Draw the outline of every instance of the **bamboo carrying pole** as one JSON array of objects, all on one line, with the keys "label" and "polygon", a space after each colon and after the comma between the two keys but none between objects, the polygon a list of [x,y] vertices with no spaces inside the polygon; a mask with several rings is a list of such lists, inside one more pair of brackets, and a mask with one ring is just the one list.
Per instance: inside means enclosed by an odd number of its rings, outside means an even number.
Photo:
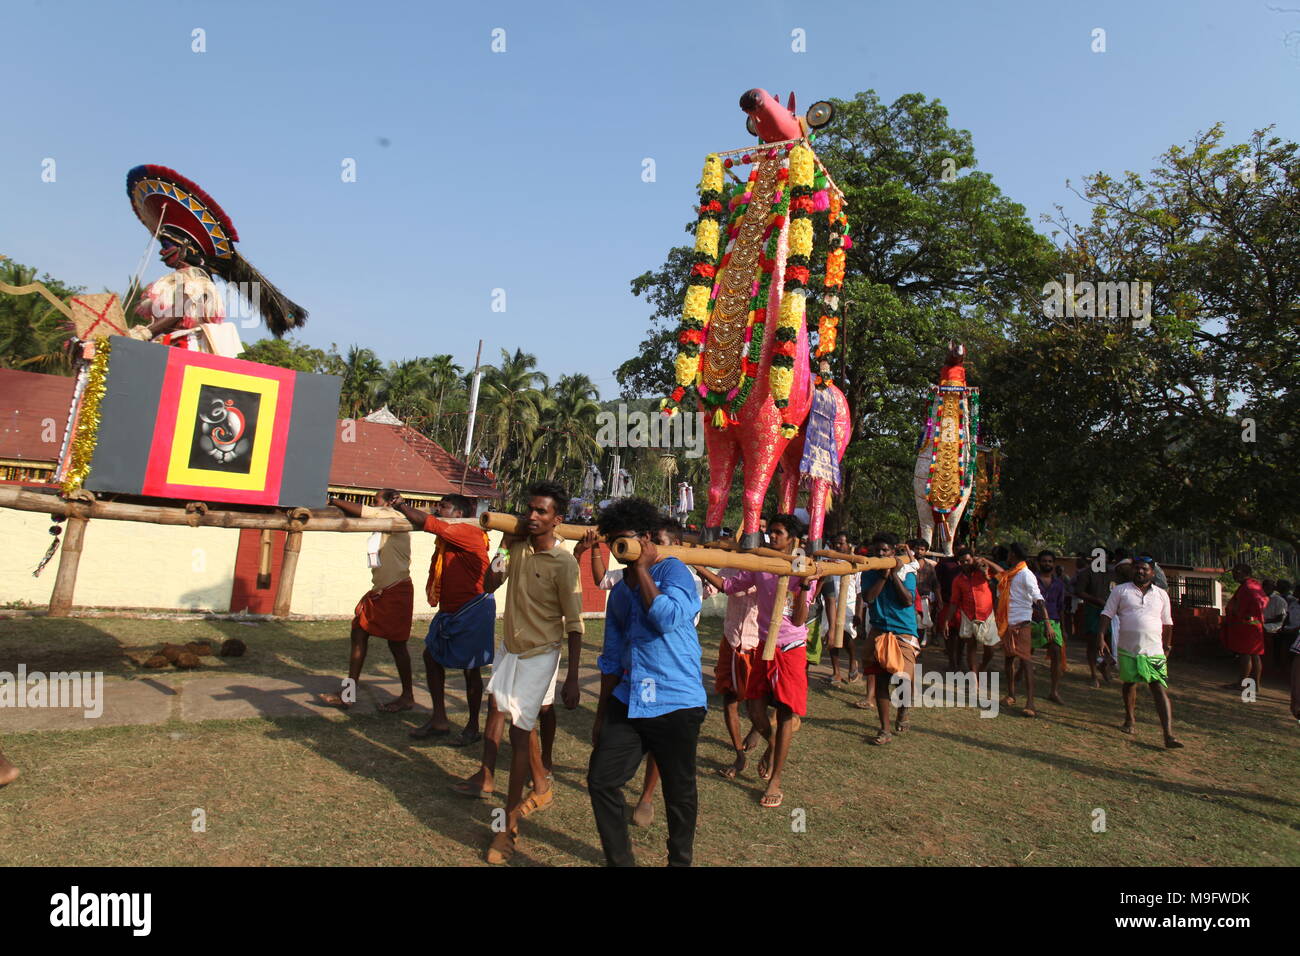
[{"label": "bamboo carrying pole", "polygon": [[72,607],[78,567],[81,555],[85,531],[88,519],[84,517],[70,517],[67,522],[63,535],[58,570],[48,609],[49,616],[59,617],[68,616]]},{"label": "bamboo carrying pole", "polygon": [[[779,558],[755,555],[744,552],[731,552],[717,549],[656,545],[660,557],[674,557],[691,566],[756,571],[786,576],[791,575],[807,577],[817,573],[815,563],[807,558],[795,558],[789,555]],[[629,564],[639,558],[641,552],[639,539],[623,537],[615,540],[611,549],[614,557],[624,564]]]},{"label": "bamboo carrying pole", "polygon": [[[519,516],[496,512],[486,512],[478,517],[479,525],[485,530],[494,530],[523,537],[528,535],[525,520]],[[590,531],[596,530],[594,525],[559,524],[554,532],[557,537],[568,540],[580,540]]]}]

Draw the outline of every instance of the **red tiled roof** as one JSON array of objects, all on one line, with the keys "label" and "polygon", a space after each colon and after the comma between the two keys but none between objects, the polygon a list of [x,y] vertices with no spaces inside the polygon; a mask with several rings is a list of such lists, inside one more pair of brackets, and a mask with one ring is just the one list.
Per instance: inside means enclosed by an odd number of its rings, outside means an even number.
[{"label": "red tiled roof", "polygon": [[[351,423],[339,422],[335,440],[333,461],[329,479],[331,485],[370,489],[392,487],[399,491],[432,494],[458,493],[463,466],[438,445],[408,426],[396,426],[356,420]],[[473,497],[493,497],[496,493],[495,484],[487,481],[475,469],[468,469],[464,493]],[[352,441],[344,441],[345,430],[352,430]]]},{"label": "red tiled roof", "polygon": [[[70,377],[36,373],[0,368],[0,459],[53,463],[57,461],[70,407],[75,380]],[[49,419],[54,426],[47,431],[45,424]]]},{"label": "red tiled roof", "polygon": [[[337,424],[329,483],[335,486],[374,489],[393,487],[400,491],[430,494],[458,493],[463,471],[465,475],[464,493],[472,497],[494,497],[498,487],[477,470],[466,467],[439,445],[408,426],[394,426],[359,420]],[[71,377],[0,369],[0,459],[55,463],[59,452],[74,385]],[[53,441],[43,441],[44,422],[54,421]],[[351,441],[344,441],[346,427],[350,430]]]}]

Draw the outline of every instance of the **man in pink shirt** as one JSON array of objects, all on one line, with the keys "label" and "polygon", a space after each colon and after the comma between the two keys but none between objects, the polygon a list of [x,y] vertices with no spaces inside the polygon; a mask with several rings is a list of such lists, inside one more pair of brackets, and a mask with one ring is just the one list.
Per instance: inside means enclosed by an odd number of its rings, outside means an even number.
[{"label": "man in pink shirt", "polygon": [[[815,584],[812,579],[791,578],[785,607],[775,608],[778,575],[763,572],[741,571],[725,580],[707,568],[699,568],[700,576],[715,588],[731,595],[755,588],[757,595],[757,623],[760,637],[766,636],[773,613],[781,615],[774,660],[764,661],[758,649],[745,690],[751,720],[769,746],[758,767],[759,776],[769,781],[760,804],[766,808],[778,808],[784,799],[780,784],[793,736],[807,710],[806,622]],[[805,529],[802,522],[794,515],[777,515],[768,522],[769,544],[775,550],[792,551]],[[768,707],[775,707],[778,725],[774,733],[768,714]]]},{"label": "man in pink shirt", "polygon": [[[746,689],[755,660],[760,657],[757,588],[752,585],[744,589],[728,593],[723,629],[723,638],[719,646],[719,657],[714,669],[715,691],[723,697],[724,720],[736,754],[733,766],[717,771],[726,779],[733,779],[746,768],[746,753],[756,745],[759,733],[752,721],[749,732],[742,742],[740,734],[739,701],[746,699]],[[734,569],[723,569],[719,575],[724,584],[741,573]],[[719,590],[706,583],[706,596]]]}]

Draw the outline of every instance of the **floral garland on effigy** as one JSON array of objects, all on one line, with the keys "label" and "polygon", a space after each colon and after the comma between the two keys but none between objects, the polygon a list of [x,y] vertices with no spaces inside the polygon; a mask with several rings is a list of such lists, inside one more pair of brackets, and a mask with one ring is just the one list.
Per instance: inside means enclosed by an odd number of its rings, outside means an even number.
[{"label": "floral garland on effigy", "polygon": [[723,213],[724,183],[723,163],[716,154],[709,154],[706,159],[699,187],[700,198],[692,265],[677,338],[680,347],[675,363],[676,386],[670,397],[661,402],[661,409],[670,416],[678,411],[686,390],[694,384],[699,372],[700,357],[707,332],[707,324],[716,291],[715,279],[719,266],[719,243]]},{"label": "floral garland on effigy", "polygon": [[809,282],[813,247],[813,214],[829,206],[824,179],[819,192],[816,181],[816,162],[812,150],[804,143],[798,143],[790,152],[788,160],[790,204],[789,251],[785,268],[784,289],[769,372],[769,381],[775,406],[782,411],[781,434],[792,439],[798,430],[798,424],[789,420],[787,411],[792,384],[799,329],[805,320],[807,287]]},{"label": "floral garland on effigy", "polygon": [[[849,233],[847,216],[843,212],[843,198],[837,193],[831,193],[829,200],[828,223],[830,231],[829,244],[823,287],[825,291],[822,300],[825,311],[818,320],[818,344],[814,355],[820,360],[835,350],[837,343],[837,332],[840,319],[840,303],[839,292],[842,288],[845,275],[846,251],[853,246]],[[818,372],[814,382],[819,386],[833,384],[833,379],[829,374],[824,376]]]},{"label": "floral garland on effigy", "polygon": [[[977,457],[974,450],[978,442],[979,414],[979,389],[937,386],[927,418],[926,439],[931,444],[931,455],[925,486],[925,496],[937,514],[950,514],[973,488],[977,469]],[[942,418],[940,409],[945,397],[958,392],[956,428],[956,460],[959,471],[958,486],[954,493],[951,488],[940,488],[940,496],[951,502],[944,507],[932,500],[935,477],[939,467],[941,436],[940,422]],[[970,443],[965,442],[966,423],[969,422]]]},{"label": "floral garland on effigy", "polygon": [[74,437],[71,442],[69,464],[62,486],[64,497],[80,489],[90,470],[91,461],[96,446],[101,418],[101,403],[105,393],[107,372],[111,348],[110,340],[106,337],[95,343],[95,354],[89,366],[80,409],[77,418]]}]

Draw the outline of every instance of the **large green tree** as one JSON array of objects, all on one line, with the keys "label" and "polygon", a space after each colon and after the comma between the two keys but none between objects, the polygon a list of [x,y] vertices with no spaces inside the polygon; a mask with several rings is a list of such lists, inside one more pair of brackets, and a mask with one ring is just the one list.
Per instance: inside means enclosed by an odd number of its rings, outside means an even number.
[{"label": "large green tree", "polygon": [[1004,494],[1025,521],[1068,510],[1107,517],[1122,536],[1153,536],[1168,528],[1196,528],[1226,537],[1241,533],[1273,536],[1300,551],[1300,469],[1295,468],[1300,432],[1300,270],[1300,162],[1297,145],[1260,130],[1247,143],[1224,145],[1220,126],[1166,152],[1149,174],[1090,175],[1080,193],[1093,209],[1089,221],[1078,226],[1061,213],[1056,219],[1066,247],[1061,266],[1075,283],[1151,283],[1151,315],[1117,314],[1079,297],[1075,316],[1049,315],[1055,307],[1024,312],[990,371],[986,408],[1013,466],[1004,469]]}]

